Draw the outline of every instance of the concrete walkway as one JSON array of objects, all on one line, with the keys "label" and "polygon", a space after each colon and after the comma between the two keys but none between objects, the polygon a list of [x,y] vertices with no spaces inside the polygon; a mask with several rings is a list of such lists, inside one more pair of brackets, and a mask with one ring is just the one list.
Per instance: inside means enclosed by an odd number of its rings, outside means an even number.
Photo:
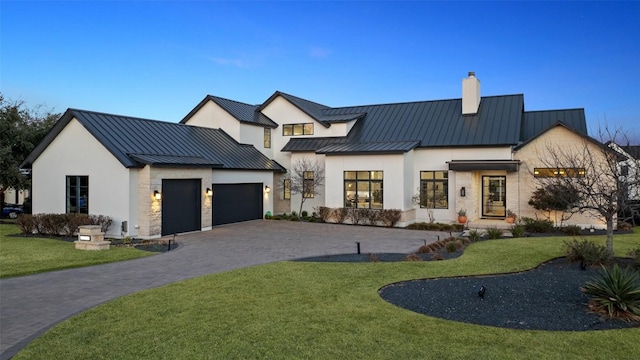
[{"label": "concrete walkway", "polygon": [[110,300],[145,289],[156,287],[199,276],[277,261],[313,256],[356,252],[356,242],[360,242],[362,253],[380,253],[384,252],[407,253],[417,250],[421,245],[446,237],[450,233],[416,231],[375,227],[258,220],[217,227],[210,231],[181,235],[176,238],[180,246],[175,250],[154,256],[133,260],[75,269],[65,270],[0,280],[0,360],[9,359],[34,339],[56,324],[72,316]]}]

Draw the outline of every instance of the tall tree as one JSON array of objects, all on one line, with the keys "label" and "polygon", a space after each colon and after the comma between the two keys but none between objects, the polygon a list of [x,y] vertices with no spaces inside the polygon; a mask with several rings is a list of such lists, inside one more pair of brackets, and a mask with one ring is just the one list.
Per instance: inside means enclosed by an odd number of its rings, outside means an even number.
[{"label": "tall tree", "polygon": [[42,112],[40,105],[30,109],[21,101],[7,101],[0,92],[0,198],[4,199],[4,193],[8,188],[23,189],[28,187],[28,179],[20,172],[19,165],[42,139],[55,123],[60,116],[50,111]]},{"label": "tall tree", "polygon": [[292,164],[291,168],[284,177],[285,183],[288,187],[291,195],[301,195],[299,214],[301,214],[304,203],[310,198],[312,198],[321,193],[322,186],[324,185],[325,175],[323,164],[315,160],[314,162],[307,158],[301,158]]},{"label": "tall tree", "polygon": [[628,200],[626,189],[630,186],[638,186],[640,178],[637,176],[631,177],[622,170],[620,163],[624,159],[619,152],[604,144],[605,141],[620,144],[627,143],[625,133],[619,129],[613,131],[608,128],[599,129],[598,136],[601,142],[585,139],[579,144],[564,144],[560,146],[546,145],[545,156],[541,156],[540,160],[546,168],[554,170],[552,176],[538,177],[536,179],[541,188],[563,189],[563,191],[554,191],[558,204],[568,205],[565,211],[574,211],[599,218],[606,223],[607,231],[606,247],[613,252],[613,233],[614,223],[620,210],[625,208]]}]

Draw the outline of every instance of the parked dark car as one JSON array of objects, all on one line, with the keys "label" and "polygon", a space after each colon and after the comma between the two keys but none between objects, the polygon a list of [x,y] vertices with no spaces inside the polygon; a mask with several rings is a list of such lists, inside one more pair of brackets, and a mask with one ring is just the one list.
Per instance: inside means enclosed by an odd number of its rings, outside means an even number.
[{"label": "parked dark car", "polygon": [[14,219],[18,217],[18,215],[23,214],[24,210],[22,206],[20,205],[13,204],[9,204],[5,203],[6,204],[3,204],[1,216],[4,218],[9,218]]}]

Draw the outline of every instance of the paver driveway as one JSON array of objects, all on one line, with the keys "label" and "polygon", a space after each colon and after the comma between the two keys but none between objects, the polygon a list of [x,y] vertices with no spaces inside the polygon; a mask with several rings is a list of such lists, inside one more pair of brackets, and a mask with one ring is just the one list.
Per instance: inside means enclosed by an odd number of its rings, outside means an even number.
[{"label": "paver driveway", "polygon": [[414,251],[422,245],[450,234],[374,227],[258,220],[217,227],[210,231],[179,235],[177,239],[179,246],[176,250],[158,255],[139,259],[75,269],[64,270],[0,280],[0,360],[8,359],[42,333],[60,321],[102,303],[124,295],[198,276],[277,261],[320,255],[350,253],[356,252],[356,242],[360,242],[362,253],[398,252],[405,253]]}]

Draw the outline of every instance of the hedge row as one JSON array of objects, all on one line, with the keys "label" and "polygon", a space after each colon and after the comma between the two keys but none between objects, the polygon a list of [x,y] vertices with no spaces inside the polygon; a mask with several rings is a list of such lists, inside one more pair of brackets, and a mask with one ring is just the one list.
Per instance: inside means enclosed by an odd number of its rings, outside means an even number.
[{"label": "hedge row", "polygon": [[330,208],[321,206],[317,208],[318,219],[323,222],[327,222],[344,223],[347,219],[353,224],[360,224],[377,225],[381,223],[385,226],[392,227],[401,219],[402,211],[398,209],[379,209],[357,208]]},{"label": "hedge row", "polygon": [[101,231],[106,233],[112,225],[113,221],[111,217],[103,215],[64,214],[22,214],[17,219],[17,224],[21,232],[28,235],[35,234],[53,236],[66,236],[71,237],[76,234],[79,226],[86,225],[101,225]]}]

